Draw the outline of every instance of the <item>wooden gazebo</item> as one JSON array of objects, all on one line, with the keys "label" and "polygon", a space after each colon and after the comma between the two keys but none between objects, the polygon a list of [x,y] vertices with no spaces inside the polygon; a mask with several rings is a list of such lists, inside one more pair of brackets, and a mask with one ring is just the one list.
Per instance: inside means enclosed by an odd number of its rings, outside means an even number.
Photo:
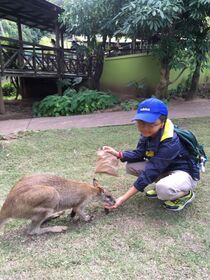
[{"label": "wooden gazebo", "polygon": [[[69,49],[64,49],[64,40],[63,36],[64,32],[59,23],[58,18],[63,10],[59,7],[44,0],[20,0],[16,1],[12,0],[0,0],[0,18],[16,21],[18,29],[18,39],[16,40],[0,36],[0,113],[5,113],[1,85],[1,80],[3,76],[11,76],[20,77],[22,94],[28,95],[30,94],[26,92],[33,91],[34,86],[36,91],[41,91],[38,87],[39,82],[40,82],[42,90],[46,84],[52,84],[53,80],[56,85],[56,80],[65,78],[78,77],[86,78],[90,75],[90,71],[89,63],[87,58],[78,54],[74,51]],[[55,42],[53,47],[50,47],[23,41],[21,24],[26,25],[30,27],[48,31],[55,34]]]}]

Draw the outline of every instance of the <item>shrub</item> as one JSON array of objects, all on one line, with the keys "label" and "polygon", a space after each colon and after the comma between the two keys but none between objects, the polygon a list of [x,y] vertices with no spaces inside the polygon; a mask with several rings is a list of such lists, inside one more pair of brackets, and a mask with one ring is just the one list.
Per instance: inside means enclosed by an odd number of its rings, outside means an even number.
[{"label": "shrub", "polygon": [[126,111],[135,110],[136,110],[140,101],[134,100],[130,99],[132,100],[128,100],[121,102],[121,105],[120,103],[122,110]]},{"label": "shrub", "polygon": [[13,84],[11,83],[5,83],[2,88],[3,96],[8,97],[15,95],[16,91],[16,90]]},{"label": "shrub", "polygon": [[90,113],[96,111],[114,107],[116,104],[120,104],[118,98],[107,93],[90,90],[86,90],[81,92],[77,92],[71,89],[67,89],[62,96],[54,95],[48,96],[41,101],[34,103],[33,108],[33,115],[38,117],[53,116],[62,116],[76,114]]}]

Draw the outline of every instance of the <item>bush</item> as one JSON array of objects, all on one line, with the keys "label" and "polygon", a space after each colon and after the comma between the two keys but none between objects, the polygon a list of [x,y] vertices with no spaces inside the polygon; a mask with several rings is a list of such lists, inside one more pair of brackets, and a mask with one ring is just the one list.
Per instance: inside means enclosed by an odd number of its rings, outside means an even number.
[{"label": "bush", "polygon": [[122,110],[126,111],[135,110],[136,110],[140,101],[134,100],[128,100],[121,102],[121,105],[120,103]]},{"label": "bush", "polygon": [[67,89],[62,96],[54,95],[48,96],[41,101],[34,103],[33,108],[33,116],[43,117],[48,116],[64,116],[68,115],[77,114],[90,113],[96,111],[114,107],[115,105],[119,104],[118,98],[109,94],[103,92],[99,92],[91,90],[86,90],[81,92],[77,92],[71,89]]},{"label": "bush", "polygon": [[8,97],[14,96],[16,94],[16,90],[13,84],[11,83],[5,83],[2,88],[3,96]]}]

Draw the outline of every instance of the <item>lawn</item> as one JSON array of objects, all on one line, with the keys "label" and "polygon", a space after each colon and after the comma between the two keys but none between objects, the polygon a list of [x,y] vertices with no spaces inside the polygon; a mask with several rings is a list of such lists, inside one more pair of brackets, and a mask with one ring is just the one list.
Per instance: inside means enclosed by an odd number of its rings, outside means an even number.
[{"label": "lawn", "polygon": [[[66,215],[48,223],[59,225],[67,225],[68,229],[65,233],[28,237],[25,232],[29,221],[23,220],[10,220],[0,232],[0,279],[35,279],[39,280],[46,279],[96,280],[157,279],[210,279],[210,215],[209,184],[210,179],[209,164],[196,190],[196,198],[193,203],[180,212],[176,213],[165,210],[158,200],[148,200],[143,193],[139,193],[120,208],[105,216],[103,208],[95,201],[90,205],[88,211],[95,217],[91,223],[86,223],[80,220],[72,220]],[[109,145],[122,149],[131,149],[135,147],[138,139],[138,135],[135,126],[128,126],[85,129],[53,130],[49,131],[28,133],[17,139],[10,141],[2,141],[0,155],[1,176],[0,185],[0,205],[2,205],[10,188],[23,175],[35,173],[48,173],[60,175],[69,178],[89,182],[95,177],[94,171],[96,159],[96,152],[102,145]],[[113,177],[103,174],[95,176],[99,181],[117,197],[126,191],[136,179],[125,174],[124,167],[121,162],[118,177]],[[190,129],[198,135],[200,142],[204,144],[206,152],[210,155],[210,118],[197,118],[175,121],[181,125]]]}]

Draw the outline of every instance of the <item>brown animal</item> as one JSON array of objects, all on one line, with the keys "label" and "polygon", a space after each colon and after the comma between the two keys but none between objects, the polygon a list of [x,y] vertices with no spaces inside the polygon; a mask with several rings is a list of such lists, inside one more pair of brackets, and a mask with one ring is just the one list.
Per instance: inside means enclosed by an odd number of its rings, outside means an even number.
[{"label": "brown animal", "polygon": [[18,181],[10,191],[0,211],[0,227],[10,218],[18,218],[29,219],[32,221],[28,232],[30,235],[37,234],[41,234],[51,232],[60,232],[64,231],[68,228],[64,226],[40,227],[45,221],[57,215],[57,212],[72,208],[72,217],[77,213],[80,217],[86,221],[90,221],[91,217],[83,211],[84,209],[92,199],[97,198],[106,204],[113,205],[115,201],[111,194],[104,190],[94,178],[93,185],[87,183],[74,181],[65,179],[64,178],[52,175],[44,175],[33,175],[24,177]]}]

